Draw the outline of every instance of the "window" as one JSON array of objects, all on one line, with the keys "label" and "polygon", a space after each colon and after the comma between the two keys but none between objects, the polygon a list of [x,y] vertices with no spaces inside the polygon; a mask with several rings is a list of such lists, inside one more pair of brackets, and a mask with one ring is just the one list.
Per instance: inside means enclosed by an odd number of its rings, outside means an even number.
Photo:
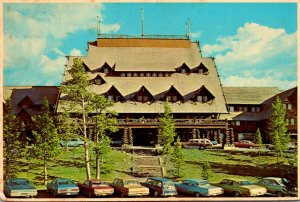
[{"label": "window", "polygon": [[240,126],[240,121],[235,121],[235,125]]},{"label": "window", "polygon": [[120,96],[115,96],[115,101],[118,102],[120,100]]},{"label": "window", "polygon": [[173,96],[167,96],[167,101],[171,101],[172,97]]},{"label": "window", "polygon": [[98,78],[96,80],[95,78],[95,82],[97,85],[101,85],[101,80],[102,79]]},{"label": "window", "polygon": [[108,99],[112,101],[113,101],[113,95],[108,95]]},{"label": "window", "polygon": [[251,107],[251,112],[256,112],[256,107]]},{"label": "window", "polygon": [[137,99],[140,103],[142,101],[143,97],[144,96],[137,96]]},{"label": "window", "polygon": [[168,77],[169,75],[169,73],[165,73],[165,77]]},{"label": "window", "polygon": [[292,109],[292,105],[291,104],[287,104],[287,108],[288,110]]},{"label": "window", "polygon": [[244,110],[243,111],[247,112],[248,111],[248,107],[244,107]]},{"label": "window", "polygon": [[295,125],[295,120],[294,119],[290,119],[290,125]]},{"label": "window", "polygon": [[153,73],[152,76],[155,77],[157,76],[157,73]]},{"label": "window", "polygon": [[127,77],[131,77],[132,74],[129,72],[128,74],[127,72]]},{"label": "window", "polygon": [[207,102],[208,100],[207,96],[203,96],[203,102]]},{"label": "window", "polygon": [[198,102],[202,102],[203,100],[202,96],[197,96],[197,100]]},{"label": "window", "polygon": [[148,96],[143,96],[143,101],[146,102],[148,101]]},{"label": "window", "polygon": [[109,73],[109,69],[108,68],[104,68],[104,73]]},{"label": "window", "polygon": [[181,73],[186,73],[186,69],[181,69]]},{"label": "window", "polygon": [[229,106],[229,111],[232,112],[234,111],[234,106]]},{"label": "window", "polygon": [[256,112],[260,112],[260,107],[256,107]]},{"label": "window", "polygon": [[138,77],[138,73],[134,73],[134,77]]},{"label": "window", "polygon": [[163,77],[163,73],[159,73],[159,77]]},{"label": "window", "polygon": [[151,76],[151,73],[146,73],[146,76],[149,77]]},{"label": "window", "polygon": [[175,102],[177,101],[177,96],[172,96],[172,101]]},{"label": "window", "polygon": [[238,111],[243,111],[243,107],[238,107]]},{"label": "window", "polygon": [[140,73],[140,77],[144,77],[144,73]]},{"label": "window", "polygon": [[198,73],[203,74],[204,70],[203,72],[203,69],[199,69],[198,72]]},{"label": "window", "polygon": [[125,77],[127,75],[125,73],[121,73],[121,77]]}]

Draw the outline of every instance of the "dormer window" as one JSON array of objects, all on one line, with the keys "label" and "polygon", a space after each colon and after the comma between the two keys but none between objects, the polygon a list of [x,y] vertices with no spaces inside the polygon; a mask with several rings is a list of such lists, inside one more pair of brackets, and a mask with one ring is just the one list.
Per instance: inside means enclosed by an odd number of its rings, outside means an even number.
[{"label": "dormer window", "polygon": [[105,94],[108,100],[114,101],[116,102],[125,100],[124,98],[117,89],[113,86],[105,93]]},{"label": "dormer window", "polygon": [[114,100],[113,97],[115,96],[111,95],[108,95],[108,99],[112,101]]},{"label": "dormer window", "polygon": [[125,77],[127,75],[125,73],[121,73],[121,77]]},{"label": "dormer window", "polygon": [[207,102],[208,98],[207,100],[207,96],[204,96],[200,95],[198,96],[197,97],[197,101],[200,102]]},{"label": "dormer window", "polygon": [[177,96],[175,95],[176,96],[172,96],[172,102],[176,102],[177,100]]},{"label": "dormer window", "polygon": [[214,99],[214,97],[210,91],[204,86],[203,86],[198,89],[200,90],[195,91],[195,93],[192,99],[192,100],[203,103],[210,101]]},{"label": "dormer window", "polygon": [[158,74],[154,72],[152,75],[154,77],[158,76],[156,75]]},{"label": "dormer window", "polygon": [[131,100],[141,102],[146,102],[154,100],[154,98],[152,94],[143,86],[136,92],[137,93],[133,96]]},{"label": "dormer window", "polygon": [[144,77],[144,73],[140,73],[140,77]]},{"label": "dormer window", "polygon": [[95,82],[97,85],[101,85],[101,79],[100,78],[96,78],[95,81]]},{"label": "dormer window", "polygon": [[108,68],[104,68],[104,73],[107,73],[105,74],[109,73],[109,69]]},{"label": "dormer window", "polygon": [[98,75],[93,79],[89,81],[93,84],[100,85],[101,85],[107,82],[99,75]]},{"label": "dormer window", "polygon": [[181,73],[186,73],[186,69],[181,69]]},{"label": "dormer window", "polygon": [[132,74],[129,72],[128,74],[127,72],[127,77],[131,77]]},{"label": "dormer window", "polygon": [[194,73],[204,74],[208,74],[208,70],[206,66],[202,63],[197,67],[193,68],[192,71]]},{"label": "dormer window", "polygon": [[204,70],[203,69],[199,69],[198,72],[199,74],[203,74],[204,72]]},{"label": "dormer window", "polygon": [[170,102],[176,102],[180,100],[183,100],[183,97],[182,96],[174,86],[170,86],[172,87],[168,90],[169,91],[165,93],[164,97],[159,100],[166,100]]},{"label": "dormer window", "polygon": [[150,77],[151,75],[151,73],[146,73],[146,77]]},{"label": "dormer window", "polygon": [[163,77],[163,73],[159,73],[159,77]]},{"label": "dormer window", "polygon": [[134,75],[133,73],[134,77],[138,77],[138,73],[134,73]]}]

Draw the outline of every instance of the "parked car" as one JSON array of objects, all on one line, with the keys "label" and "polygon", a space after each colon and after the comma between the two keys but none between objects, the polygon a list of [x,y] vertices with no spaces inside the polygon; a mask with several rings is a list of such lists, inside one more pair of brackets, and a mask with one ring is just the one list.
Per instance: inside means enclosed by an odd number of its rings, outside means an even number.
[{"label": "parked car", "polygon": [[216,140],[212,140],[211,142],[212,144],[212,148],[215,149],[221,149],[222,148],[222,144],[219,144]]},{"label": "parked car", "polygon": [[109,187],[109,183],[105,181],[101,181],[96,179],[95,179],[86,180],[86,181],[82,183],[77,183],[77,185],[79,188],[80,192],[88,195],[88,197],[99,196],[108,196],[113,194],[114,193],[114,189],[110,186]]},{"label": "parked car", "polygon": [[121,197],[128,196],[140,196],[149,195],[149,188],[146,187],[141,185],[139,181],[135,179],[124,179],[116,178],[111,185],[114,189],[114,193],[116,193],[120,195]]},{"label": "parked car", "polygon": [[206,196],[215,196],[220,195],[224,193],[224,189],[220,187],[210,185],[208,181],[207,180],[199,179],[187,179],[180,183],[176,183],[175,185],[178,192],[181,193],[190,195],[194,195],[195,197]]},{"label": "parked car", "polygon": [[258,147],[258,145],[254,143],[249,140],[239,140],[241,141],[237,142],[234,143],[235,147],[244,148],[249,148]]},{"label": "parked car", "polygon": [[182,146],[183,148],[196,149],[201,149],[212,148],[212,144],[213,145],[209,139],[191,139],[187,142],[182,142]]},{"label": "parked car", "polygon": [[28,179],[24,178],[9,178],[4,184],[4,194],[8,197],[32,197],[37,196],[37,189]]},{"label": "parked car", "polygon": [[150,194],[151,195],[155,196],[153,197],[164,196],[172,196],[177,195],[177,192],[173,182],[169,179],[160,177],[149,177],[145,183],[140,183],[144,186],[149,188]]},{"label": "parked car", "polygon": [[223,188],[225,194],[229,194],[235,196],[235,197],[244,196],[258,196],[263,195],[267,193],[267,189],[264,187],[252,184],[250,181],[244,180],[229,179],[225,179],[218,183],[214,185],[219,186]]},{"label": "parked car", "polygon": [[63,148],[64,146],[73,147],[83,146],[84,145],[84,141],[78,138],[73,138],[69,140],[62,140],[61,139],[60,144]]},{"label": "parked car", "polygon": [[292,195],[292,190],[289,190],[285,183],[287,183],[287,180],[283,178],[275,177],[267,177],[263,178],[254,184],[265,187],[267,189],[267,193],[269,193],[275,195],[279,197],[282,197],[288,195]]},{"label": "parked car", "polygon": [[64,178],[56,178],[51,182],[46,185],[47,189],[47,191],[49,194],[53,194],[54,197],[61,195],[70,196],[77,196],[79,193],[79,187],[75,184],[73,180]]}]

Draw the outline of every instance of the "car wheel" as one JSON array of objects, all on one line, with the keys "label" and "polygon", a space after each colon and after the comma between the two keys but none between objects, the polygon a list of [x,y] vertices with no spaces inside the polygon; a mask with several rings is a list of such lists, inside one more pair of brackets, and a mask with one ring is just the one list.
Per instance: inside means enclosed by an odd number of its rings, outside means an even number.
[{"label": "car wheel", "polygon": [[196,192],[194,194],[195,197],[200,197],[202,195],[200,193]]},{"label": "car wheel", "polygon": [[279,197],[283,197],[284,195],[281,191],[277,191],[279,192],[276,192],[276,196]]},{"label": "car wheel", "polygon": [[158,197],[158,192],[156,191],[153,192],[153,197]]},{"label": "car wheel", "polygon": [[240,195],[240,193],[238,192],[233,192],[233,196],[235,197],[239,197]]}]

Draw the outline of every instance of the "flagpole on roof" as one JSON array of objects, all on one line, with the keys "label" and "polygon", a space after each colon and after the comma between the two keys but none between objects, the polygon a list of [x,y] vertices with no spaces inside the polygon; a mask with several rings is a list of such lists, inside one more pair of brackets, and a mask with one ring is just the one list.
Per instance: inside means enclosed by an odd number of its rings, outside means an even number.
[{"label": "flagpole on roof", "polygon": [[100,29],[100,24],[101,22],[98,15],[97,17],[97,34],[98,38],[99,38],[101,34]]},{"label": "flagpole on roof", "polygon": [[144,35],[144,10],[142,7],[141,11],[142,23],[142,38]]}]

